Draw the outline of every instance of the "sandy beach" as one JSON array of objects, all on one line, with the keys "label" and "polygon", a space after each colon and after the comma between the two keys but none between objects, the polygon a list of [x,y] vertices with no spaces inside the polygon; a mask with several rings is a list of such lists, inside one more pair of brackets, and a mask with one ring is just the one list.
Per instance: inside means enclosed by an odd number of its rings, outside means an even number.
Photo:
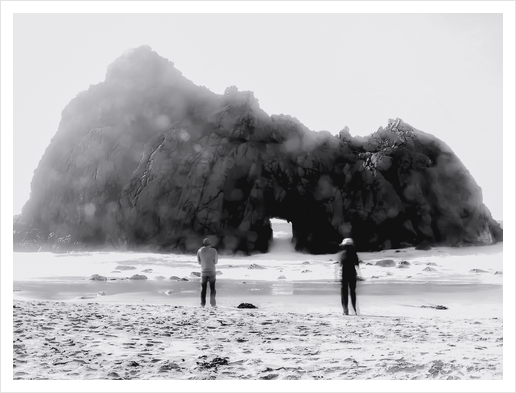
[{"label": "sandy beach", "polygon": [[301,313],[222,308],[216,309],[167,305],[134,305],[29,301],[14,301],[14,379],[184,379],[188,380],[209,379],[317,380],[342,379],[502,379],[502,319],[497,317],[464,319],[430,315],[426,317],[388,317],[372,316],[344,317],[336,313]]},{"label": "sandy beach", "polygon": [[[503,376],[503,246],[456,248],[435,248],[429,251],[418,251],[412,248],[371,253],[359,253],[362,279],[357,286],[359,315],[342,316],[337,255],[310,255],[293,252],[286,236],[281,231],[270,253],[250,256],[220,256],[217,280],[217,308],[199,307],[199,268],[192,255],[111,252],[51,254],[47,253],[15,253],[13,291],[13,379],[18,380],[207,380],[501,380]],[[238,309],[239,303],[252,303],[257,309]],[[91,280],[94,274],[105,277],[104,281]],[[136,274],[146,276],[144,280],[130,279]]]}]

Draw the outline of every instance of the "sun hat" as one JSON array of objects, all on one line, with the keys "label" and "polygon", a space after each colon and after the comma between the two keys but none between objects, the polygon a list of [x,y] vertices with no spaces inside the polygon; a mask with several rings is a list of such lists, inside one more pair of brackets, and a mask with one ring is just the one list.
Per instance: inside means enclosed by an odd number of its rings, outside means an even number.
[{"label": "sun hat", "polygon": [[352,239],[350,238],[347,238],[343,239],[343,240],[340,245],[343,246],[350,245],[354,245],[354,243]]}]

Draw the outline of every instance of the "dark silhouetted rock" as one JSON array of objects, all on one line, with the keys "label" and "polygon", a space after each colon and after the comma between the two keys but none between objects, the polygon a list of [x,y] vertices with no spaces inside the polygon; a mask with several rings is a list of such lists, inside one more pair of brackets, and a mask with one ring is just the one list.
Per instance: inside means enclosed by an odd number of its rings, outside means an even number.
[{"label": "dark silhouetted rock", "polygon": [[422,305],[421,308],[432,308],[438,310],[446,310],[449,308],[447,307],[442,305],[432,306]]},{"label": "dark silhouetted rock", "polygon": [[310,262],[308,261],[304,261],[303,263],[302,261],[302,265],[310,265]]},{"label": "dark silhouetted rock", "polygon": [[204,369],[210,369],[214,368],[215,370],[220,366],[224,365],[228,365],[228,357],[215,357],[210,361],[207,360],[207,357],[208,356],[204,355],[199,357],[199,361],[196,362],[199,368]]},{"label": "dark silhouetted rock", "polygon": [[402,261],[395,267],[400,268],[408,268],[412,265],[407,261]]},{"label": "dark silhouetted rock", "polygon": [[180,281],[189,281],[188,278],[184,277],[179,280]]},{"label": "dark silhouetted rock", "polygon": [[258,307],[250,303],[240,303],[237,307],[237,308],[242,309],[253,309],[258,308]]},{"label": "dark silhouetted rock", "polygon": [[144,275],[134,274],[136,275],[131,276],[130,279],[131,280],[147,280],[147,277]]},{"label": "dark silhouetted rock", "polygon": [[388,267],[392,267],[396,266],[396,262],[393,260],[388,259],[384,260],[381,260],[376,262],[375,265],[377,266]]},{"label": "dark silhouetted rock", "polygon": [[90,277],[90,280],[97,281],[107,281],[107,277],[96,274],[95,274]]},{"label": "dark silhouetted rock", "polygon": [[245,254],[268,251],[272,238],[271,217],[291,221],[295,250],[313,253],[336,253],[343,238],[353,237],[358,250],[381,250],[427,244],[455,246],[492,244],[503,239],[503,230],[483,204],[481,189],[461,162],[444,142],[397,119],[366,137],[353,137],[346,128],[336,136],[326,131],[311,131],[295,118],[287,115],[269,115],[262,110],[252,92],[240,91],[232,85],[222,96],[195,85],[169,62],[145,45],[125,53],[108,67],[105,80],[78,94],[63,110],[59,126],[34,173],[29,200],[12,224],[15,250],[54,251],[102,247],[195,253],[208,234],[217,250]]},{"label": "dark silhouetted rock", "polygon": [[181,280],[180,277],[176,276],[172,276],[168,279],[174,281],[179,281]]},{"label": "dark silhouetted rock", "polygon": [[421,241],[415,248],[417,250],[422,250],[427,251],[432,249],[431,245],[429,241],[425,239],[426,240]]},{"label": "dark silhouetted rock", "polygon": [[306,269],[308,270],[304,270],[300,272],[302,273],[308,273],[313,271]]}]

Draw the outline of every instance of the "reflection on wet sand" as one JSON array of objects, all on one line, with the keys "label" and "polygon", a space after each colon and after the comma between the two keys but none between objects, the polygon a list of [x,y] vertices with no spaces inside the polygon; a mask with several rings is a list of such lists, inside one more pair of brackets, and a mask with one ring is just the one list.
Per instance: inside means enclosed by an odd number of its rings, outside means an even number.
[{"label": "reflection on wet sand", "polygon": [[272,284],[271,295],[293,295],[294,291],[294,284],[290,282],[277,282],[273,283]]}]

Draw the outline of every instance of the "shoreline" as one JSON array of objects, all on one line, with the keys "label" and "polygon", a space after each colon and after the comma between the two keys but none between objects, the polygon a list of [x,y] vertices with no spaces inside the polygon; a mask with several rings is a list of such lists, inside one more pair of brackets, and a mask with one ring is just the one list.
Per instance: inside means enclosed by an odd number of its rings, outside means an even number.
[{"label": "shoreline", "polygon": [[[387,282],[366,284],[359,282],[357,286],[357,302],[360,312],[382,315],[391,314],[400,316],[421,315],[452,315],[456,318],[477,315],[480,309],[483,316],[501,317],[503,313],[503,289],[500,285],[482,284],[438,284],[434,283],[406,284]],[[199,303],[200,289],[199,280],[187,282],[163,283],[144,283],[126,282],[120,283],[84,282],[80,285],[74,284],[48,282],[16,283],[13,295],[15,301],[48,301],[72,303],[127,304],[148,304],[169,306],[196,307]],[[331,281],[323,283],[303,282],[287,282],[247,281],[245,285],[241,282],[217,280],[217,301],[219,306],[230,308],[235,307],[242,303],[251,303],[262,309],[282,312],[323,311],[337,314],[341,312],[340,297],[340,283]],[[436,306],[441,304],[449,309],[444,311],[425,309],[421,306]]]}]

